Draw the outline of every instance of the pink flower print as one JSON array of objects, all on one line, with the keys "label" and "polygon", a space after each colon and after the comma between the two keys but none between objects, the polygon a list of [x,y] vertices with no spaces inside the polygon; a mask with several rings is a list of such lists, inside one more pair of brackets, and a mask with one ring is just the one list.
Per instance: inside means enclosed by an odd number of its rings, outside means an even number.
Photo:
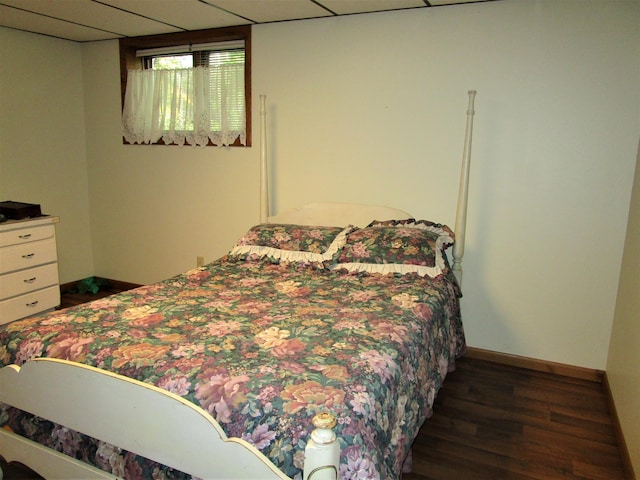
[{"label": "pink flower print", "polygon": [[121,449],[105,442],[101,442],[96,452],[95,457],[96,462],[100,468],[119,477],[124,478],[125,474],[125,462],[124,458],[121,454]]},{"label": "pink flower print", "polygon": [[42,351],[44,347],[43,343],[38,339],[30,339],[21,343],[16,356],[16,365],[22,365],[27,361],[42,355]]},{"label": "pink flower print", "polygon": [[276,432],[269,430],[268,425],[262,424],[256,428],[249,434],[243,434],[241,438],[246,441],[252,444],[260,450],[262,450],[269,446],[276,436]]},{"label": "pink flower print", "polygon": [[186,377],[182,376],[176,377],[166,377],[161,380],[158,384],[159,387],[180,396],[184,396],[188,394],[191,384]]},{"label": "pink flower print", "polygon": [[323,234],[319,229],[315,229],[308,232],[308,236],[309,238],[313,238],[318,240],[322,240],[323,238]]},{"label": "pink flower print", "polygon": [[293,357],[296,353],[304,351],[306,347],[306,344],[298,339],[289,339],[285,340],[277,345],[271,351],[274,356],[279,358],[286,357]]},{"label": "pink flower print", "polygon": [[62,450],[65,454],[75,458],[80,446],[81,436],[72,430],[62,426],[56,425],[51,433],[51,437],[55,439],[56,443],[60,446]]},{"label": "pink flower print", "polygon": [[274,235],[272,239],[272,243],[277,244],[284,243],[290,240],[292,238],[289,234],[282,230],[279,230],[274,233]]},{"label": "pink flower print", "polygon": [[366,418],[371,418],[373,417],[372,413],[374,412],[374,402],[367,391],[362,387],[355,391],[352,395],[353,397],[350,403],[353,408],[353,411],[361,415]]},{"label": "pink flower print", "polygon": [[407,327],[403,325],[398,325],[388,322],[383,321],[376,324],[375,327],[375,338],[388,338],[397,343],[402,343],[407,336]]},{"label": "pink flower print", "polygon": [[360,355],[362,362],[366,364],[373,372],[381,377],[383,383],[387,383],[390,378],[392,377],[396,370],[396,366],[392,357],[387,354],[382,354],[375,350],[370,350],[366,352],[364,352]]},{"label": "pink flower print", "polygon": [[213,322],[208,325],[208,329],[210,336],[217,337],[222,337],[236,332],[242,328],[242,324],[237,321],[216,321],[218,322]]},{"label": "pink flower print", "polygon": [[85,362],[88,351],[88,346],[94,341],[94,337],[61,336],[63,338],[55,338],[56,341],[47,348],[47,354],[52,357],[79,362]]},{"label": "pink flower print", "polygon": [[268,385],[261,390],[257,397],[257,399],[261,401],[263,403],[268,403],[275,398],[278,394],[274,386]]},{"label": "pink flower print", "polygon": [[420,303],[415,303],[412,310],[418,319],[426,321],[430,321],[433,315],[433,313],[431,309],[428,305]]},{"label": "pink flower print", "polygon": [[360,242],[356,242],[352,247],[352,253],[354,257],[359,258],[366,258],[370,257],[370,253],[367,249],[367,247],[364,243]]},{"label": "pink flower print", "polygon": [[205,381],[196,386],[196,398],[200,400],[201,406],[215,417],[221,423],[230,423],[232,410],[246,400],[247,387],[246,384],[250,378],[246,375],[242,375],[234,377],[230,377],[220,374],[214,374]]},{"label": "pink flower print", "polygon": [[259,239],[258,233],[256,231],[252,230],[251,230],[238,241],[238,245],[250,245],[256,243]]},{"label": "pink flower print", "polygon": [[344,449],[341,455],[342,459],[346,458],[348,462],[341,461],[340,468],[340,473],[339,477],[342,478],[369,480],[379,479],[379,478],[372,460],[368,454],[363,454],[361,450],[356,446],[351,446]]}]

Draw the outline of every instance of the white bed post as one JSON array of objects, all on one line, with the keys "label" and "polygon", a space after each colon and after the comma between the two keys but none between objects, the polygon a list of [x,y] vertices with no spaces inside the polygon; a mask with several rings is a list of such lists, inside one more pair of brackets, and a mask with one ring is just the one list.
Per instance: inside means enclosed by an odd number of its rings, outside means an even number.
[{"label": "white bed post", "polygon": [[453,247],[453,264],[452,268],[457,280],[460,285],[462,284],[462,261],[464,253],[465,234],[467,211],[471,150],[473,126],[474,106],[475,96],[477,92],[473,90],[468,91],[469,98],[463,157],[460,179],[455,229],[455,243]]},{"label": "white bed post", "polygon": [[323,412],[314,416],[312,422],[315,428],[311,434],[305,450],[305,458],[303,480],[336,480],[338,477],[338,470],[340,458],[340,447],[335,434],[332,429],[336,424],[336,418],[331,414],[327,412]]},{"label": "white bed post", "polygon": [[260,111],[261,121],[260,144],[260,223],[266,223],[269,215],[268,175],[267,160],[267,147],[266,124],[266,109],[265,105],[266,95],[260,95]]}]

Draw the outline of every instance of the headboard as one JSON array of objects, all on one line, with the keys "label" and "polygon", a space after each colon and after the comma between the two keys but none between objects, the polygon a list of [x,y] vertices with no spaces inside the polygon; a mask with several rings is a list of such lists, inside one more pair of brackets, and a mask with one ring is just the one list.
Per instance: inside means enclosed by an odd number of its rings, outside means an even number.
[{"label": "headboard", "polygon": [[[367,225],[373,220],[405,219],[413,217],[408,213],[394,208],[381,206],[339,203],[314,203],[276,215],[271,216],[269,212],[269,196],[268,179],[266,119],[266,95],[260,95],[261,134],[260,143],[261,164],[260,183],[260,222],[265,223],[292,223],[308,225],[318,225],[345,226],[350,224],[362,227]],[[455,242],[452,253],[453,259],[452,269],[460,285],[462,280],[462,261],[465,241],[471,152],[474,110],[476,90],[468,90],[468,98],[467,119],[465,132],[462,163],[458,193],[455,228]]]},{"label": "headboard", "polygon": [[409,213],[394,208],[382,206],[345,203],[313,203],[266,218],[269,223],[289,223],[305,225],[317,225],[340,226],[354,225],[361,227],[365,227],[373,220],[407,219],[412,217]]}]

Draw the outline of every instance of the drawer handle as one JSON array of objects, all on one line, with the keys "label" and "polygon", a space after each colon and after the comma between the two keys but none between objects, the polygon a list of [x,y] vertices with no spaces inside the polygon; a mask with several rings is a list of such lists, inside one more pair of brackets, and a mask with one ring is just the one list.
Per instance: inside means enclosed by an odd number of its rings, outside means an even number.
[{"label": "drawer handle", "polygon": [[30,234],[25,234],[19,235],[19,238],[22,239],[28,239],[33,235],[29,233]]},{"label": "drawer handle", "polygon": [[22,281],[25,283],[32,283],[36,281],[36,277],[31,277],[33,278],[25,279]]},{"label": "drawer handle", "polygon": [[35,307],[39,302],[40,301],[36,300],[35,301],[28,303],[25,304],[25,306],[30,307]]},{"label": "drawer handle", "polygon": [[27,259],[31,258],[36,254],[32,253],[27,254],[23,255],[22,256],[23,259]]}]

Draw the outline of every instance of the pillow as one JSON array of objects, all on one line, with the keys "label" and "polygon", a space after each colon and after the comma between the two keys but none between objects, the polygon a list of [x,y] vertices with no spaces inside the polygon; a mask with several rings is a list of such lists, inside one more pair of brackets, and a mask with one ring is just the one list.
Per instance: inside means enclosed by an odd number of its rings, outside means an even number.
[{"label": "pillow", "polygon": [[253,227],[239,240],[230,253],[230,257],[238,259],[267,259],[274,263],[308,263],[319,264],[324,267],[323,262],[332,260],[346,242],[346,236],[354,227],[346,227],[310,226],[290,224],[260,224]]},{"label": "pillow", "polygon": [[411,219],[380,222],[375,220],[365,228],[356,230],[348,234],[346,244],[338,256],[337,262],[331,269],[342,269],[352,272],[362,272],[386,274],[391,273],[405,274],[416,273],[421,276],[436,277],[449,270],[444,251],[454,243],[454,234],[447,226],[423,220],[418,221]]}]

